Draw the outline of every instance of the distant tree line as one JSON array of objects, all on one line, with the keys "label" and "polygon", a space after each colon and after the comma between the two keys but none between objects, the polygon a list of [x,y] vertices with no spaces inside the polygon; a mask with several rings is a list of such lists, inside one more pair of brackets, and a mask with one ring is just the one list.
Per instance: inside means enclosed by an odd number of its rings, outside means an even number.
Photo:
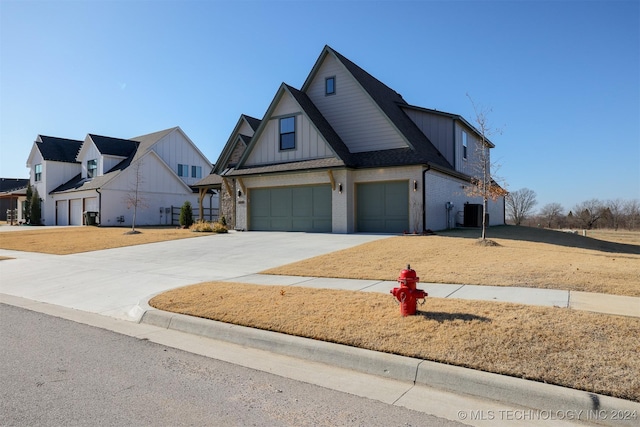
[{"label": "distant tree line", "polygon": [[535,191],[524,188],[509,193],[506,197],[507,221],[512,224],[550,228],[593,229],[613,229],[640,230],[640,200],[636,199],[627,200],[621,199],[615,199],[603,201],[598,199],[591,199],[577,204],[567,211],[560,203],[551,203],[544,205],[538,212],[533,210],[537,203]]}]

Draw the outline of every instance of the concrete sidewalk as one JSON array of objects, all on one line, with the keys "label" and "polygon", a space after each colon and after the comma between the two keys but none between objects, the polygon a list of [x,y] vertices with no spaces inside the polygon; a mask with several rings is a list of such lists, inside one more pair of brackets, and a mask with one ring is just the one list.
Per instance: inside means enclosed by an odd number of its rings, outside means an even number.
[{"label": "concrete sidewalk", "polygon": [[[427,283],[419,283],[418,288],[425,290],[430,297],[517,303],[526,305],[549,306],[635,317],[640,317],[640,298],[573,291],[533,288]],[[286,286],[296,286],[317,288],[338,289],[355,291],[388,293],[394,287],[398,286],[397,281],[384,281],[310,277],[252,274],[224,280],[252,284]]]}]

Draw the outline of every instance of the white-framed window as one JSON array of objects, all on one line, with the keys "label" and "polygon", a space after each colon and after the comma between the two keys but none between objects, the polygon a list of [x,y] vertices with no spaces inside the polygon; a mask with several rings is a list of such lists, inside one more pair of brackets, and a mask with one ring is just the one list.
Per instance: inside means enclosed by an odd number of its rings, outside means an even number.
[{"label": "white-framed window", "polygon": [[200,166],[191,166],[191,177],[194,178],[202,178],[202,167]]},{"label": "white-framed window", "polygon": [[183,177],[188,177],[189,175],[189,166],[185,164],[178,164],[178,176]]},{"label": "white-framed window", "polygon": [[42,180],[42,164],[36,164],[34,168],[34,178],[36,182],[38,182]]},{"label": "white-framed window", "polygon": [[87,178],[92,178],[96,176],[97,176],[97,159],[87,160]]},{"label": "white-framed window", "polygon": [[281,118],[279,122],[280,128],[280,150],[291,150],[295,149],[295,116]]},{"label": "white-framed window", "polygon": [[462,141],[463,155],[463,159],[466,160],[468,155],[468,137],[466,132],[464,131],[462,131]]}]

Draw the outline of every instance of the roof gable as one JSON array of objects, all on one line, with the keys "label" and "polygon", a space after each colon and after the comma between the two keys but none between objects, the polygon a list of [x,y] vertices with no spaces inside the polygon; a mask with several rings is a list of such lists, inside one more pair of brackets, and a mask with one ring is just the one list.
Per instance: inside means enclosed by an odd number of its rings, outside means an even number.
[{"label": "roof gable", "polygon": [[[275,119],[286,110],[295,108],[296,112],[286,111],[287,114],[302,115],[320,138],[316,143],[324,147],[313,154],[304,151],[302,146],[293,151],[281,153],[274,153],[275,158],[256,162],[254,157],[254,163],[298,163],[304,160],[332,157],[336,157],[343,166],[349,155],[349,151],[337,134],[311,101],[304,93],[283,83],[278,90],[257,130],[238,164],[239,168],[246,167],[258,145],[265,144],[268,138],[277,138],[278,131],[268,133],[267,129],[275,125]],[[302,132],[298,130],[304,124],[299,122],[296,126],[296,133]],[[308,138],[304,138],[304,144],[311,144]],[[278,142],[269,140],[270,145]],[[268,148],[269,153],[277,150]]]},{"label": "roof gable", "polygon": [[[247,147],[256,131],[260,126],[261,120],[242,114],[238,120],[232,132],[216,162],[211,174],[220,174],[226,169],[231,166],[235,166]],[[240,133],[248,130],[250,130],[251,135]]]},{"label": "roof gable", "polygon": [[[410,148],[414,151],[415,163],[429,163],[453,170],[452,165],[447,161],[426,136],[404,112],[401,108],[409,105],[397,92],[390,88],[357,65],[330,47],[326,45],[302,87],[302,92],[307,92],[316,78],[325,60],[330,56],[336,59],[352,77],[387,119]],[[402,147],[389,147],[400,151]],[[368,156],[363,154],[363,158]]]}]

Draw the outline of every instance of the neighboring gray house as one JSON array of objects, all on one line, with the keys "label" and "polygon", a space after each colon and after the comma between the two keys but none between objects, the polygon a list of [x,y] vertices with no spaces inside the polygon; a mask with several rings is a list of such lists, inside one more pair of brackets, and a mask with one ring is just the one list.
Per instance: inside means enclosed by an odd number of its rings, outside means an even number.
[{"label": "neighboring gray house", "polygon": [[[136,215],[136,225],[158,225],[171,224],[171,207],[179,207],[187,200],[195,207],[199,201],[194,184],[210,173],[212,166],[208,160],[178,126],[169,129],[129,139],[121,139],[90,134],[82,141],[38,135],[27,161],[32,187],[37,190],[42,200],[42,216],[44,225],[81,225],[86,223],[85,212],[95,213],[96,223],[106,226],[132,225],[133,209],[127,203],[127,199],[135,198],[135,190],[137,182],[139,206]],[[210,205],[204,207],[218,209],[217,194],[208,200]]]},{"label": "neighboring gray house", "polygon": [[[201,188],[219,188],[221,192],[221,212],[233,228],[251,230],[281,230],[343,233],[364,232],[402,233],[444,229],[460,224],[479,225],[477,208],[482,199],[465,194],[478,161],[475,148],[480,144],[481,134],[460,116],[410,105],[401,96],[329,46],[325,46],[300,90],[282,83],[261,121],[244,115],[240,117],[210,176],[196,184]],[[488,205],[490,225],[504,224],[504,196]]]}]

